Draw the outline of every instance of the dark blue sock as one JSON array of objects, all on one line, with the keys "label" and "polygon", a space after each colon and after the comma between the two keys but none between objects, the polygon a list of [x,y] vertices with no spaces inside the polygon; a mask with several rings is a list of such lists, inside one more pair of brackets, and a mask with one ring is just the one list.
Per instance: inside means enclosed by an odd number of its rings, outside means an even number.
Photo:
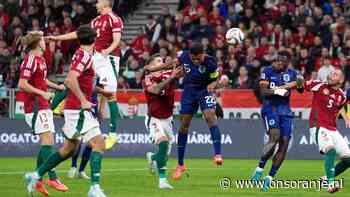
[{"label": "dark blue sock", "polygon": [[85,148],[83,152],[80,165],[79,172],[80,172],[84,171],[87,164],[90,159],[91,151],[92,153],[92,148],[89,146],[85,146]]},{"label": "dark blue sock", "polygon": [[75,167],[76,169],[77,165],[77,161],[80,153],[81,147],[81,142],[76,153],[73,155],[72,160],[71,167]]},{"label": "dark blue sock", "polygon": [[260,160],[258,166],[258,167],[263,168],[265,167],[267,160],[261,159]]},{"label": "dark blue sock", "polygon": [[186,133],[179,132],[178,135],[178,142],[177,146],[178,152],[178,164],[180,165],[184,165],[184,157],[186,145],[187,144],[188,134]]},{"label": "dark blue sock", "polygon": [[277,172],[280,167],[281,166],[278,166],[272,165],[271,170],[270,168],[269,176],[274,177],[275,176]]},{"label": "dark blue sock", "polygon": [[210,130],[211,135],[213,143],[215,155],[220,154],[221,154],[221,136],[220,131],[217,125],[215,125],[211,127]]}]

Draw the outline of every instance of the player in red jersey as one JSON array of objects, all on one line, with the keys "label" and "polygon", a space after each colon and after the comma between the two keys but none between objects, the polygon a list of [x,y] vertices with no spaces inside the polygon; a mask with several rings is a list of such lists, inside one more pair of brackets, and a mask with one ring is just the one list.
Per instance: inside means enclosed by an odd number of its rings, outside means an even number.
[{"label": "player in red jersey", "polygon": [[[103,88],[97,90],[103,96],[100,103],[100,109],[104,108],[106,99],[107,97],[110,111],[110,131],[109,135],[106,139],[106,150],[111,149],[117,141],[116,128],[116,123],[119,112],[115,96],[117,89],[117,76],[119,71],[120,51],[118,47],[121,39],[121,34],[123,30],[123,23],[121,18],[112,12],[112,4],[110,0],[98,0],[96,5],[97,10],[100,15],[91,21],[91,27],[97,31],[97,37],[95,43],[95,47],[96,51],[94,55],[94,67],[98,77],[99,77],[99,81]],[[49,39],[60,41],[65,40],[77,39],[77,35],[75,31],[70,33],[57,36],[48,36]]]},{"label": "player in red jersey", "polygon": [[[309,124],[310,126],[310,131],[311,139],[315,140],[319,147],[320,153],[325,155],[324,159],[325,163],[325,170],[328,182],[328,192],[332,193],[338,191],[339,188],[335,187],[334,178],[350,167],[350,150],[346,142],[337,129],[336,124],[337,115],[340,112],[345,121],[346,127],[350,127],[350,121],[345,112],[342,108],[346,102],[346,97],[341,88],[344,81],[344,75],[342,71],[338,69],[329,74],[327,78],[327,84],[320,81],[308,81],[305,85],[305,89],[314,93],[313,98]],[[334,163],[337,154],[340,158],[340,162],[334,167]]]},{"label": "player in red jersey", "polygon": [[[20,67],[20,73],[19,88],[24,91],[25,97],[24,105],[25,117],[26,122],[32,129],[34,134],[40,136],[41,145],[37,160],[37,168],[50,156],[54,149],[54,137],[55,129],[53,119],[53,114],[49,107],[49,101],[53,95],[48,91],[48,87],[61,90],[64,89],[64,85],[58,85],[48,80],[47,79],[47,68],[43,54],[45,50],[45,43],[43,37],[43,32],[38,31],[34,32],[29,32],[22,40],[30,51],[25,57]],[[48,171],[49,179],[47,184],[55,189],[59,191],[68,191],[68,188],[58,180],[57,176],[54,170]],[[48,192],[41,178],[36,184],[35,187],[38,191],[47,196]]]},{"label": "player in red jersey", "polygon": [[143,85],[147,101],[148,110],[148,114],[145,119],[145,124],[147,129],[150,133],[150,136],[153,143],[158,145],[158,152],[156,153],[149,152],[146,154],[150,167],[151,172],[154,173],[157,169],[159,176],[159,189],[173,189],[173,187],[168,183],[165,172],[167,160],[171,150],[171,143],[174,137],[173,134],[173,120],[172,118],[174,106],[175,88],[175,82],[182,74],[182,68],[178,67],[171,70],[166,69],[164,62],[159,54],[154,54],[146,63],[145,70],[146,74],[143,81]]},{"label": "player in red jersey", "polygon": [[88,142],[92,148],[90,163],[91,169],[91,186],[87,197],[104,197],[106,196],[101,189],[99,184],[102,158],[102,155],[105,149],[105,143],[99,127],[99,124],[92,110],[93,104],[91,103],[93,88],[93,80],[95,73],[93,66],[93,50],[96,33],[91,27],[81,26],[77,31],[78,39],[80,43],[80,47],[76,52],[72,60],[70,69],[65,83],[69,90],[66,100],[64,112],[65,122],[64,128],[62,129],[66,138],[63,147],[51,155],[44,164],[41,165],[35,172],[26,174],[27,185],[27,189],[30,194],[34,191],[34,186],[39,179],[47,172],[55,167],[60,163],[72,156],[79,145],[81,138],[84,142]]}]

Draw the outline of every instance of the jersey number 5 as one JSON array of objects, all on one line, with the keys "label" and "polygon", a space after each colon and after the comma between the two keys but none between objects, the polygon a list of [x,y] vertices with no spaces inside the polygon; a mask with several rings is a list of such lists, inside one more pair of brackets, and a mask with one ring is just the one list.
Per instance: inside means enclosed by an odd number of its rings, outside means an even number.
[{"label": "jersey number 5", "polygon": [[328,103],[327,108],[332,108],[334,105],[334,100],[330,99],[329,99]]}]

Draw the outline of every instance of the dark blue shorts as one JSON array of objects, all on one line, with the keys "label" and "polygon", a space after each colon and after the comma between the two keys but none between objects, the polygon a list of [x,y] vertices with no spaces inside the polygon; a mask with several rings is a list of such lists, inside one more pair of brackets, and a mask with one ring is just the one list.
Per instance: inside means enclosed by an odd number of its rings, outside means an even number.
[{"label": "dark blue shorts", "polygon": [[276,113],[272,112],[270,113],[263,113],[262,116],[266,130],[269,131],[269,129],[275,128],[280,130],[280,136],[284,136],[291,137],[293,129],[293,121],[292,123],[293,118],[292,116],[284,115],[279,115]]},{"label": "dark blue shorts", "polygon": [[180,114],[195,114],[200,106],[202,112],[207,109],[215,109],[216,103],[216,99],[214,95],[210,93],[205,89],[203,90],[204,89],[199,90],[194,88],[186,88],[182,93]]}]

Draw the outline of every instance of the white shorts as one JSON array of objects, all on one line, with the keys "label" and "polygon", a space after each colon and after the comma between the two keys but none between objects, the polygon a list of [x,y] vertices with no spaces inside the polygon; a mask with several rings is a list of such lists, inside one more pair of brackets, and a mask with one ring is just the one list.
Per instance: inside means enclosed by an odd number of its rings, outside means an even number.
[{"label": "white shorts", "polygon": [[[36,118],[34,117],[34,113],[29,113],[25,114],[25,120],[27,124],[31,127],[34,133],[34,134],[38,135],[46,132],[50,132],[55,133],[55,128],[53,118],[53,113],[50,109],[46,109],[44,110],[39,110],[36,116]],[[34,127],[33,125],[34,122]]]},{"label": "white shorts", "polygon": [[339,156],[340,158],[349,157],[350,155],[350,149],[342,135],[340,134],[338,130],[334,131],[332,131],[322,127],[318,128],[314,127],[310,129],[310,135],[312,140],[313,138],[318,145],[319,145],[319,149],[322,154],[323,154],[334,148],[336,152]]},{"label": "white shorts", "polygon": [[93,57],[94,64],[94,68],[99,79],[100,84],[104,85],[104,89],[109,92],[116,92],[117,90],[117,78],[119,71],[119,65],[120,57],[108,55],[109,56],[104,56],[100,53],[96,52]]},{"label": "white shorts", "polygon": [[168,138],[170,143],[169,144],[173,141],[174,137],[173,130],[173,121],[172,117],[170,117],[166,119],[160,119],[146,115],[145,120],[146,129],[149,131],[151,140],[153,143],[158,144],[160,139],[163,137],[164,137]]},{"label": "white shorts", "polygon": [[82,114],[80,110],[64,110],[64,113],[65,123],[62,129],[64,134],[66,138],[71,139],[78,139],[82,138],[84,143],[89,141],[93,138],[99,135],[101,135],[101,131],[99,125],[99,123],[94,115],[89,111],[81,111],[83,112]]}]

